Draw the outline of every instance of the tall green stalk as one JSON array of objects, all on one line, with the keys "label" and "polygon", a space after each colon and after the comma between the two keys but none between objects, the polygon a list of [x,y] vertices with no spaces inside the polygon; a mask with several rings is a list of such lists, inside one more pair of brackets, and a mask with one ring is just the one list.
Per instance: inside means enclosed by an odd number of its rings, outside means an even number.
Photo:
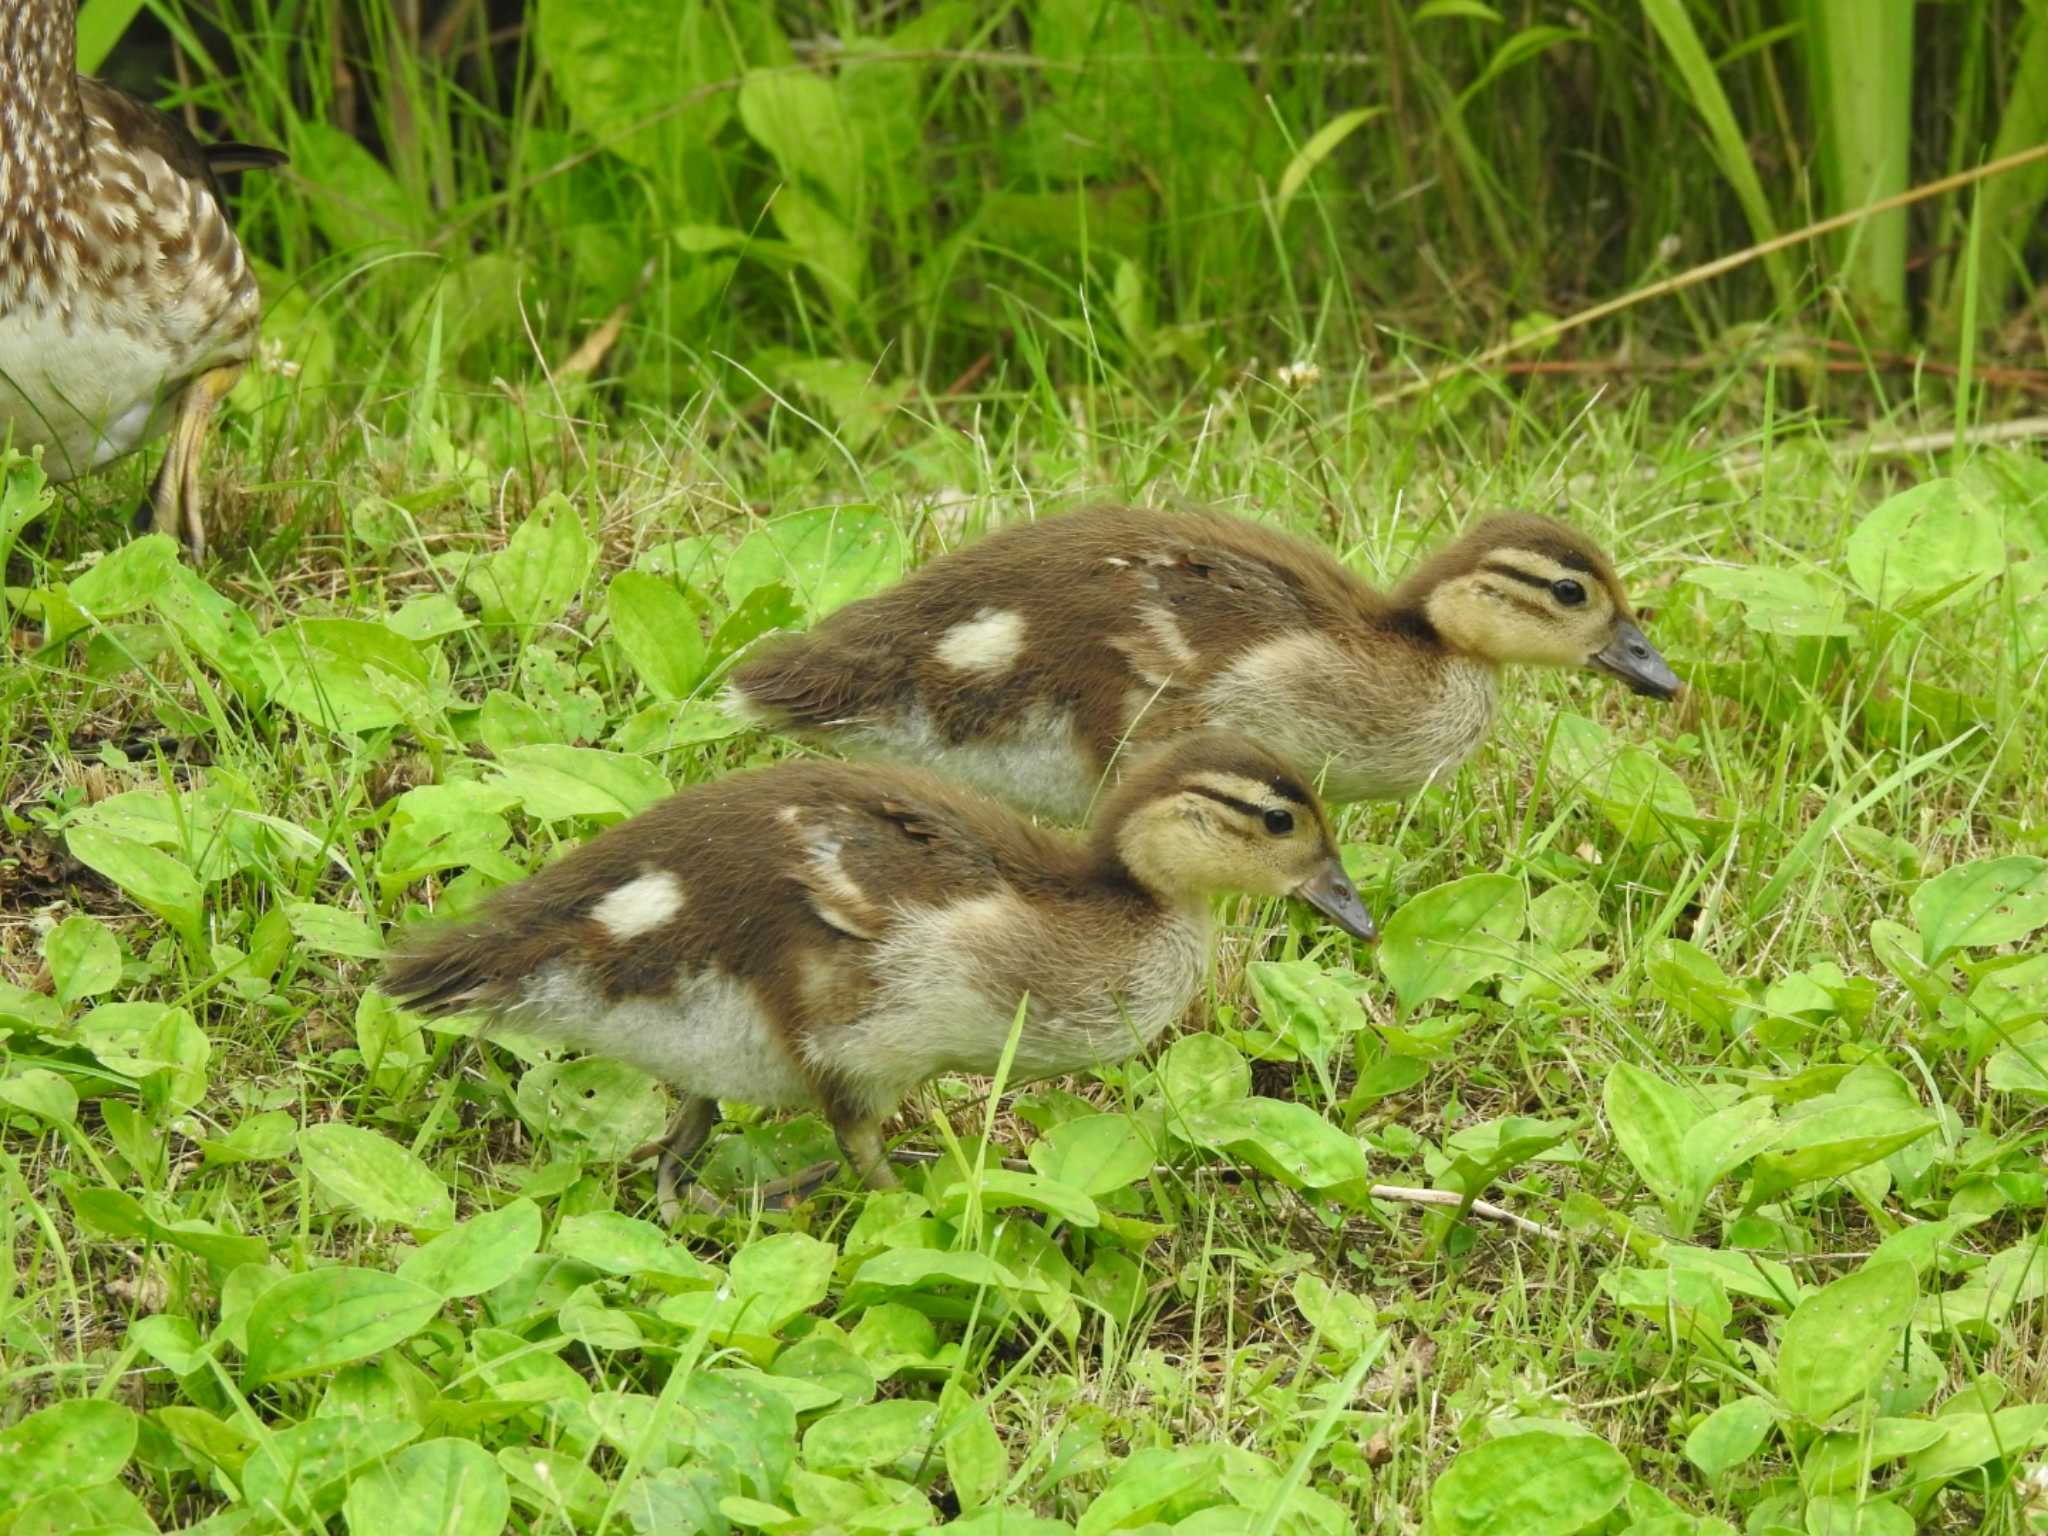
[{"label": "tall green stalk", "polygon": [[[1819,169],[1829,214],[1847,212],[1903,191],[1908,186],[1913,76],[1914,0],[1804,0],[1807,56]],[[1909,330],[1905,294],[1907,215],[1902,208],[1861,221],[1844,232],[1837,247],[1836,272],[1851,308],[1877,342],[1903,342]]]}]

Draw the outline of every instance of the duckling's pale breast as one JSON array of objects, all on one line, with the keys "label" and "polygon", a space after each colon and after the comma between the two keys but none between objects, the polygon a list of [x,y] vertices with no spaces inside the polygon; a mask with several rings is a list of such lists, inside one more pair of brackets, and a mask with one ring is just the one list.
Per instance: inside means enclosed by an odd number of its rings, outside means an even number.
[{"label": "duckling's pale breast", "polygon": [[803,1048],[811,1063],[841,1080],[861,1085],[877,1106],[893,1105],[916,1083],[946,1072],[995,1073],[1021,1002],[1029,1000],[1009,1078],[1014,1084],[1121,1060],[1144,1050],[1187,1011],[1206,972],[1210,933],[1208,913],[1151,911],[1144,917],[1081,910],[1048,912],[1006,889],[947,904],[907,911],[875,948],[866,968],[875,985],[872,1006],[847,1028],[810,1034]]},{"label": "duckling's pale breast", "polygon": [[609,997],[572,961],[550,965],[527,983],[522,1003],[506,1015],[507,1028],[529,1028],[549,1039],[614,1058],[697,1095],[778,1108],[813,1106],[819,1102],[813,1085],[799,1067],[756,986],[715,969],[680,975],[668,994]]},{"label": "duckling's pale breast", "polygon": [[1479,747],[1490,729],[1498,706],[1494,668],[1457,655],[1432,654],[1404,646],[1381,653],[1352,650],[1321,634],[1297,632],[1268,641],[1240,655],[1202,688],[1202,712],[1208,721],[1242,730],[1314,776],[1320,774],[1323,793],[1332,801],[1405,798],[1449,776]]}]

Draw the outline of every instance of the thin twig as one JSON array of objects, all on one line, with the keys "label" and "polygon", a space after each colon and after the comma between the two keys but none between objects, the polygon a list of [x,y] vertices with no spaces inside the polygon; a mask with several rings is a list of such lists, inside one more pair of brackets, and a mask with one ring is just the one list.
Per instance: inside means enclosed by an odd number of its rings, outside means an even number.
[{"label": "thin twig", "polygon": [[1501,342],[1471,358],[1452,363],[1373,398],[1374,408],[1390,405],[1466,373],[1486,369],[1515,353],[1548,343],[1565,334],[1648,301],[1679,292],[1773,253],[1814,239],[1880,214],[2048,159],[2048,144],[2042,144],[1922,185],[1701,264],[1673,276]]},{"label": "thin twig", "polygon": [[[1454,1208],[1466,1205],[1464,1197],[1454,1192],[1403,1186],[1373,1184],[1369,1190],[1370,1198],[1391,1202]],[[1557,1229],[1521,1216],[1491,1202],[1476,1199],[1469,1204],[1470,1214],[1512,1225],[1520,1230],[1555,1241],[1564,1241],[1565,1234]],[[891,1160],[906,1164],[925,1165],[938,1162],[945,1154],[921,1149],[896,1149],[890,1153]],[[1022,1159],[1003,1158],[993,1160],[1004,1169],[1015,1172],[1033,1172],[1032,1164]],[[1171,1177],[1177,1172],[1168,1165],[1158,1165],[1152,1171],[1152,1177]]]}]

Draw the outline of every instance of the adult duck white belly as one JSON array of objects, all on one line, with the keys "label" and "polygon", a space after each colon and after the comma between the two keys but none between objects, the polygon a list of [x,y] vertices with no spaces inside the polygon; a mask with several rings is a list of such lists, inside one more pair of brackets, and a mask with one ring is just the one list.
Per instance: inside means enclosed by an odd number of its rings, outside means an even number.
[{"label": "adult duck white belly", "polygon": [[70,480],[137,449],[165,431],[189,362],[140,328],[112,327],[51,306],[26,306],[0,314],[0,432],[8,432],[16,449],[43,448],[43,466],[53,481]]}]

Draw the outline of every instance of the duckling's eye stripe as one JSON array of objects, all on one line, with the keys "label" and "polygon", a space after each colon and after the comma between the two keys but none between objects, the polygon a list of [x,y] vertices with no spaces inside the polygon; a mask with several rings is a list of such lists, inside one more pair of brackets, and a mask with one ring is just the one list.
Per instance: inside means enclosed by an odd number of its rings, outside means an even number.
[{"label": "duckling's eye stripe", "polygon": [[1267,787],[1281,797],[1298,805],[1307,806],[1313,803],[1308,794],[1298,786],[1283,778],[1275,778],[1267,782]]},{"label": "duckling's eye stripe", "polygon": [[1552,584],[1552,578],[1538,575],[1500,561],[1488,561],[1479,568],[1486,572],[1506,577],[1534,588],[1548,591]]},{"label": "duckling's eye stripe", "polygon": [[1261,818],[1264,813],[1262,808],[1236,797],[1200,784],[1191,784],[1187,786],[1188,791],[1218,802],[1249,818]]}]

